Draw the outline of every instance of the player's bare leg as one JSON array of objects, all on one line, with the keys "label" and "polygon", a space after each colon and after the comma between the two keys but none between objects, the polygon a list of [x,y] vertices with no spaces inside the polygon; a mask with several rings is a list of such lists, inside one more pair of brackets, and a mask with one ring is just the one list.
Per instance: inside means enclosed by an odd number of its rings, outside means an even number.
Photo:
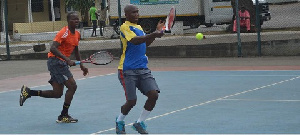
[{"label": "player's bare leg", "polygon": [[150,111],[152,111],[156,104],[156,102],[158,98],[158,92],[155,90],[151,90],[153,91],[149,91],[146,96],[149,98],[147,99],[145,105],[144,106],[145,110]]},{"label": "player's bare leg", "polygon": [[63,96],[64,85],[62,84],[60,84],[54,81],[54,82],[51,83],[51,84],[53,88],[53,90],[47,90],[41,91],[39,96],[41,97],[48,98],[61,98],[62,94]]},{"label": "player's bare leg", "polygon": [[128,116],[128,114],[132,108],[136,105],[137,100],[136,99],[134,100],[127,100],[125,104],[122,106],[121,107],[121,113],[116,119],[116,133],[119,134],[126,134],[125,128],[125,124],[124,119],[127,114]]},{"label": "player's bare leg", "polygon": [[61,98],[61,97],[63,94],[64,85],[62,84],[60,84],[56,82],[52,82],[51,84],[53,88],[53,90],[30,90],[27,86],[23,85],[21,89],[20,104],[20,106],[23,106],[23,104],[27,98],[30,98],[32,96],[38,96],[46,98]]},{"label": "player's bare leg", "polygon": [[60,116],[58,116],[58,118],[57,122],[60,123],[62,122],[67,123],[75,123],[79,120],[73,118],[69,115],[68,110],[71,104],[71,102],[76,91],[77,87],[77,85],[73,77],[69,78],[65,83],[65,86],[69,89],[66,92],[65,97],[65,101],[63,107],[63,109]]},{"label": "player's bare leg", "polygon": [[121,107],[121,110],[122,114],[127,115],[130,111],[136,104],[137,100],[127,100],[125,104]]},{"label": "player's bare leg", "polygon": [[156,104],[156,102],[158,98],[158,92],[156,90],[152,90],[150,91],[145,95],[149,98],[146,101],[145,106],[144,104],[144,109],[141,114],[138,120],[133,124],[133,128],[141,134],[148,134],[147,130],[146,129],[146,124],[144,122],[148,116],[155,106]]}]

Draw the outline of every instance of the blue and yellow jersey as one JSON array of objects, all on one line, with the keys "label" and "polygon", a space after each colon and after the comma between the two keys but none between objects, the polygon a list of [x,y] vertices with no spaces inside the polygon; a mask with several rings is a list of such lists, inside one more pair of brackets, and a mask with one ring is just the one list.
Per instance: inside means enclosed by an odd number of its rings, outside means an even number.
[{"label": "blue and yellow jersey", "polygon": [[135,45],[128,41],[137,36],[144,36],[145,34],[143,31],[142,27],[140,25],[134,24],[128,21],[124,21],[126,22],[122,24],[120,28],[121,33],[120,36],[123,48],[122,54],[121,57],[119,64],[118,69],[125,70],[132,70],[142,68],[147,68],[148,61],[148,57],[146,55],[146,43],[142,43],[137,45]]}]

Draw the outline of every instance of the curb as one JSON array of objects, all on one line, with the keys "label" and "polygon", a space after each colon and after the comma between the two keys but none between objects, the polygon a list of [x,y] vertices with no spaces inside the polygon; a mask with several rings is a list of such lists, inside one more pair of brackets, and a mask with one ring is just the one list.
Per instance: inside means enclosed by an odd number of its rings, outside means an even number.
[{"label": "curb", "polygon": [[[222,35],[205,35],[206,39],[201,40],[197,40],[194,36],[168,36],[161,38],[157,39],[152,45],[147,48],[147,56],[150,57],[185,58],[191,58],[195,57],[197,58],[201,57],[205,58],[224,57],[238,57],[237,38],[236,34],[224,34]],[[300,56],[300,32],[296,31],[287,31],[285,32],[271,32],[261,33],[261,56]],[[121,48],[119,39],[112,39],[110,40],[101,40],[85,41],[81,41],[79,48],[82,58],[87,58],[92,54],[100,50],[105,50],[109,52],[118,59],[121,54]],[[257,41],[257,37],[256,33],[241,33],[241,52],[244,57],[251,57],[260,56],[258,53]],[[46,46],[46,51],[40,52],[34,52],[23,54],[10,55],[12,60],[46,59],[47,59],[47,54],[49,50],[49,43]],[[4,60],[6,56],[1,55],[0,58]],[[73,54],[70,58],[74,59]]]}]

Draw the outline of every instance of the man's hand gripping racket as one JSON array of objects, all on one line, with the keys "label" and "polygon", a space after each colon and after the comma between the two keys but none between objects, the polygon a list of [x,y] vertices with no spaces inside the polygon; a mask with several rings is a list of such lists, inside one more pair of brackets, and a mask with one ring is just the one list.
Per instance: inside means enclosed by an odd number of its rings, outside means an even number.
[{"label": "man's hand gripping racket", "polygon": [[78,65],[81,63],[91,63],[97,65],[106,65],[112,62],[113,60],[113,55],[106,51],[100,51],[98,52],[97,52],[93,54],[88,58],[84,60],[80,61],[76,61],[75,64]]}]

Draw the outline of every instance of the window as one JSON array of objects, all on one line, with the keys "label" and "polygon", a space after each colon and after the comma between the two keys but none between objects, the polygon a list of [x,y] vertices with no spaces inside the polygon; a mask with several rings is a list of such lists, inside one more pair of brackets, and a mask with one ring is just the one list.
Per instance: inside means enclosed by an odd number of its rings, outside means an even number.
[{"label": "window", "polygon": [[44,11],[44,7],[43,0],[31,0],[31,8],[32,12],[43,12]]}]

